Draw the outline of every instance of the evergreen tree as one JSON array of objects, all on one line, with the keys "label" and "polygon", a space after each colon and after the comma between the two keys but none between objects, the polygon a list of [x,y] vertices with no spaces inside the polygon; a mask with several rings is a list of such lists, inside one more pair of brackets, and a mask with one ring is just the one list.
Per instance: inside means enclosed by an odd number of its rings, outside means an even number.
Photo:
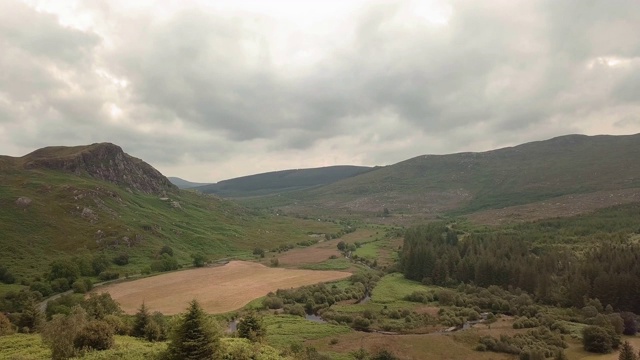
[{"label": "evergreen tree", "polygon": [[636,354],[634,353],[634,349],[628,341],[626,341],[621,345],[618,359],[621,360],[637,360]]},{"label": "evergreen tree", "polygon": [[143,302],[137,313],[135,314],[134,323],[132,330],[132,336],[140,338],[145,338],[145,330],[149,325],[151,317],[147,308]]},{"label": "evergreen tree", "polygon": [[193,360],[216,359],[221,358],[219,329],[213,325],[197,301],[193,300],[190,304],[186,313],[182,315],[175,327],[170,339],[168,350],[168,358],[178,360]]}]

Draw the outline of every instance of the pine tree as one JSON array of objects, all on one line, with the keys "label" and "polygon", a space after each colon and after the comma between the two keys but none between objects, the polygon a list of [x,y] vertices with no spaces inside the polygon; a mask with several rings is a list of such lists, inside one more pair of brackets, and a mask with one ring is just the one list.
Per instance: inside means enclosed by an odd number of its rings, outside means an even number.
[{"label": "pine tree", "polygon": [[618,360],[637,360],[636,353],[635,355],[634,349],[628,341],[625,341],[620,348],[619,356]]},{"label": "pine tree", "polygon": [[132,336],[140,338],[145,338],[145,328],[150,324],[151,317],[147,308],[143,302],[137,313],[135,314],[134,323],[132,330]]},{"label": "pine tree", "polygon": [[218,359],[221,357],[220,344],[220,333],[218,328],[212,324],[205,313],[196,300],[192,300],[186,313],[182,315],[178,321],[170,339],[168,354],[170,359],[200,360],[209,359]]}]

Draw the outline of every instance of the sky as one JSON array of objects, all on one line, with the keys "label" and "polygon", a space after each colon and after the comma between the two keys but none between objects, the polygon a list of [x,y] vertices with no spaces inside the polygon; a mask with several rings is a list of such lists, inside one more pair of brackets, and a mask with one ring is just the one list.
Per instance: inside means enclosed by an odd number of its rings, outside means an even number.
[{"label": "sky", "polygon": [[345,164],[358,165],[388,165],[419,155],[487,150],[569,134],[640,134],[640,0],[397,0],[325,0],[143,1],[95,0],[74,1],[0,0],[0,155],[21,156],[43,146],[112,142],[166,174],[202,183],[269,171]]}]

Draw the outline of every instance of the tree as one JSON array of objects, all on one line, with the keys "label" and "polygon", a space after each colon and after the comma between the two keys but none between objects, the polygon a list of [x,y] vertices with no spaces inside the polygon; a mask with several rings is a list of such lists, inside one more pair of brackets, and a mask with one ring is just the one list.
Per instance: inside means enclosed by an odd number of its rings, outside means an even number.
[{"label": "tree", "polygon": [[604,328],[597,326],[589,326],[584,328],[582,332],[584,349],[587,351],[597,353],[607,353],[611,352],[614,344],[610,333]]},{"label": "tree", "polygon": [[210,320],[204,312],[197,301],[193,300],[189,305],[187,312],[180,317],[170,337],[170,342],[168,348],[168,358],[177,360],[182,359],[192,360],[211,359],[220,359],[221,355],[220,346],[220,330]]},{"label": "tree", "polygon": [[250,313],[245,316],[239,321],[237,326],[238,336],[244,338],[248,339],[253,342],[256,342],[262,340],[266,334],[266,330],[263,324],[261,319],[257,317],[254,313]]},{"label": "tree", "polygon": [[340,241],[337,245],[338,250],[343,251],[345,251],[347,249],[347,245],[344,241]]},{"label": "tree", "polygon": [[624,324],[624,329],[623,334],[625,335],[632,336],[636,335],[637,331],[637,325],[636,318],[635,314],[634,314],[630,312],[624,312],[620,313],[620,317],[622,317]]},{"label": "tree", "polygon": [[82,306],[87,312],[90,317],[95,319],[102,320],[105,316],[110,315],[118,315],[122,313],[122,311],[119,305],[116,301],[112,299],[110,293],[100,293],[102,294],[91,293]]},{"label": "tree", "polygon": [[265,253],[264,249],[260,248],[255,248],[253,251],[253,255],[258,256],[261,258],[263,258],[265,257]]},{"label": "tree", "polygon": [[141,306],[138,310],[134,317],[134,322],[131,334],[133,337],[144,338],[145,336],[145,329],[150,324],[151,318],[148,310],[144,302],[143,302]]},{"label": "tree", "polygon": [[40,311],[38,303],[34,299],[30,298],[26,303],[20,316],[18,322],[19,330],[23,332],[27,332],[32,333],[36,331],[44,322],[44,317],[41,311]]},{"label": "tree", "polygon": [[191,255],[193,262],[194,267],[204,267],[206,264],[207,260],[206,256],[196,253]]},{"label": "tree", "polygon": [[637,357],[634,351],[636,351],[634,349],[628,341],[626,341],[621,345],[618,359],[621,360],[637,360]]},{"label": "tree", "polygon": [[75,356],[79,354],[78,349],[74,346],[74,342],[77,336],[82,330],[87,323],[86,312],[81,307],[75,306],[72,310],[71,314],[67,315],[57,315],[50,321],[44,325],[41,334],[43,342],[49,346],[52,352],[52,359],[56,360],[61,359],[67,359]]}]

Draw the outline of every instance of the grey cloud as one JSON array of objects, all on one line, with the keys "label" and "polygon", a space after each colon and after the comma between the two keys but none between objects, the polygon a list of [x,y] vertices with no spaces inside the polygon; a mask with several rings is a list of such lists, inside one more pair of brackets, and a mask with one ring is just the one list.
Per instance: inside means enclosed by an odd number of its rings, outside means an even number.
[{"label": "grey cloud", "polygon": [[[251,19],[194,8],[161,20],[139,13],[122,15],[105,3],[93,10],[94,17],[110,23],[108,36],[114,47],[101,46],[105,41],[95,34],[61,27],[54,16],[36,12],[21,3],[6,2],[0,5],[0,43],[3,47],[0,65],[0,123],[25,120],[38,124],[37,130],[16,135],[15,141],[25,146],[104,141],[117,142],[133,154],[155,163],[177,164],[186,156],[206,163],[233,161],[234,155],[247,152],[245,145],[258,144],[263,151],[276,154],[289,150],[314,150],[324,143],[347,138],[344,151],[360,153],[370,161],[388,163],[425,152],[450,152],[480,144],[509,144],[581,130],[582,117],[602,109],[634,105],[640,96],[640,67],[634,62],[625,67],[588,66],[596,57],[632,58],[640,56],[640,45],[632,35],[640,32],[640,3],[633,1],[510,1],[478,2],[453,0],[453,16],[447,26],[437,28],[400,19],[403,3],[383,4],[369,3],[354,19],[352,31],[345,35],[351,42],[327,50],[313,68],[280,68],[272,58],[270,38],[261,31],[274,25],[265,18]],[[110,119],[106,109],[112,104],[119,106],[130,121],[151,125],[152,130],[133,129]],[[110,82],[96,75],[97,67],[128,81],[128,88],[115,90]],[[185,131],[169,136],[165,130],[180,122]],[[602,120],[625,126],[636,123],[614,118]],[[402,139],[418,139],[424,143],[406,143]],[[626,117],[627,113],[610,111],[613,116]]]}]

